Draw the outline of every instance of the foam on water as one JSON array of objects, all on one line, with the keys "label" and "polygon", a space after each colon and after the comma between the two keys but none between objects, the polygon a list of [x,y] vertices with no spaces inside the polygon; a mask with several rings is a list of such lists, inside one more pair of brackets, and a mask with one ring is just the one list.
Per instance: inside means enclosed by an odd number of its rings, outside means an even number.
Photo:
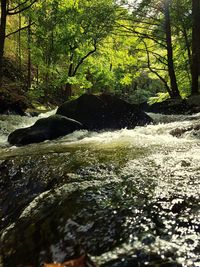
[{"label": "foam on water", "polygon": [[[107,235],[107,226],[112,231],[111,223],[122,216],[120,223],[121,228],[128,237],[124,242],[98,257],[94,257],[95,262],[101,264],[123,255],[129,255],[136,256],[135,251],[141,249],[147,252],[154,252],[164,258],[171,253],[182,266],[199,266],[191,263],[199,264],[200,258],[198,250],[200,237],[199,230],[200,215],[199,211],[200,195],[200,148],[198,136],[187,134],[182,138],[173,137],[169,132],[179,127],[187,127],[194,123],[199,124],[200,114],[188,116],[169,116],[153,115],[157,124],[141,127],[137,127],[133,130],[123,129],[116,131],[89,132],[85,130],[78,131],[53,141],[49,141],[17,148],[13,147],[2,148],[0,156],[2,160],[9,156],[14,156],[11,161],[22,162],[20,177],[26,179],[39,166],[35,173],[44,179],[50,168],[55,176],[59,181],[63,177],[67,177],[67,183],[51,190],[47,190],[35,196],[33,200],[22,210],[19,219],[27,219],[32,216],[42,216],[49,211],[48,206],[55,202],[54,215],[59,208],[65,210],[69,201],[68,197],[74,192],[79,191],[79,197],[72,200],[78,203],[84,219],[89,216],[94,226],[96,222],[96,236],[90,229],[91,221],[76,223],[77,233],[81,230],[88,239],[97,238],[94,243],[102,242],[103,237],[106,244],[112,239],[112,235]],[[73,217],[65,222],[69,215],[61,212],[63,217],[59,220],[60,238],[64,245],[63,239],[68,238]],[[54,259],[58,260],[64,257],[57,243],[52,243],[51,248]],[[5,128],[10,129],[17,126],[17,122],[12,124],[13,118],[9,117],[0,123],[5,123]],[[26,126],[39,118],[19,118],[18,124]],[[105,218],[104,237],[101,236],[102,218]],[[91,200],[95,200],[92,211],[90,206]],[[112,214],[114,221],[107,222]],[[36,166],[31,167],[33,161],[37,162]],[[78,238],[73,229],[74,239]],[[13,169],[15,175],[16,170],[14,164]],[[9,235],[9,227],[5,232]],[[116,164],[119,157],[123,158]],[[85,208],[80,208],[83,202]],[[9,131],[5,130],[5,137]],[[98,219],[101,223],[98,227]],[[111,168],[112,164],[117,167]]]},{"label": "foam on water", "polygon": [[[179,127],[186,127],[191,124],[191,121],[199,121],[200,117],[200,113],[192,115],[184,116],[186,115],[166,115],[156,114],[150,113],[149,115],[152,117],[156,124],[143,127],[137,127],[133,130],[124,129],[117,131],[98,132],[77,131],[62,138],[60,138],[58,142],[64,143],[65,142],[75,142],[77,141],[83,143],[98,143],[123,142],[128,143],[139,144],[143,145],[147,142],[152,143],[160,142],[161,143],[179,142],[178,140],[170,135],[170,131]],[[0,147],[7,146],[7,137],[10,133],[16,129],[30,126],[35,123],[38,119],[50,116],[50,115],[55,114],[56,110],[41,114],[37,117],[31,117],[11,115],[0,115]],[[191,136],[186,135],[185,137],[190,138]]]},{"label": "foam on water", "polygon": [[7,140],[8,135],[13,131],[17,129],[22,128],[28,127],[32,125],[39,119],[47,117],[56,113],[56,109],[45,113],[41,113],[41,114],[35,117],[24,116],[16,115],[0,115],[0,147],[3,147],[8,145]]},{"label": "foam on water", "polygon": [[98,148],[112,149],[120,147],[147,149],[151,149],[156,146],[163,150],[170,148],[179,148],[196,144],[197,146],[199,135],[196,132],[194,136],[192,131],[184,134],[184,138],[179,138],[173,137],[169,132],[179,127],[183,128],[199,122],[199,118],[200,114],[184,116],[185,121],[176,121],[181,118],[178,116],[174,116],[151,114],[153,118],[157,117],[156,121],[166,121],[172,120],[171,122],[154,124],[143,127],[137,127],[131,130],[124,129],[113,131],[89,132],[85,130],[76,131],[70,134],[52,141],[47,141],[37,144],[33,144],[26,146],[17,148],[14,146],[11,148],[7,142],[7,135],[13,130],[17,128],[30,126],[38,119],[42,117],[46,117],[56,112],[54,111],[33,118],[17,116],[6,116],[4,115],[0,117],[0,123],[1,127],[0,134],[0,139],[1,157],[12,155],[21,155],[53,152],[59,152],[59,150],[63,150],[69,146],[77,147],[80,146],[88,146]]}]

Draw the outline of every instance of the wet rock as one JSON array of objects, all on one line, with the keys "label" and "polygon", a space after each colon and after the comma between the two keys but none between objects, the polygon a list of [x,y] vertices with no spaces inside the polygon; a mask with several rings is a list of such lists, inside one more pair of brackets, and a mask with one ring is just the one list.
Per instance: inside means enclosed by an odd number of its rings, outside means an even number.
[{"label": "wet rock", "polygon": [[191,113],[195,113],[200,112],[200,96],[198,93],[197,95],[193,95],[189,97],[186,101],[187,101],[188,105],[190,105],[191,109]]},{"label": "wet rock", "polygon": [[74,119],[80,121],[84,125],[90,130],[114,129],[129,128],[133,128],[138,125],[142,126],[151,123],[152,119],[139,108],[138,106],[130,104],[114,96],[103,94],[98,96],[94,95],[89,95],[85,94],[77,99],[66,102],[58,108],[57,113]]},{"label": "wet rock", "polygon": [[11,133],[8,137],[8,142],[13,145],[18,145],[16,146],[24,145],[32,143],[38,143],[47,140],[52,140],[58,138],[58,137],[66,135],[73,132],[73,131],[78,130],[83,128],[83,125],[77,121],[64,117],[60,115],[53,115],[47,118],[45,118],[39,119],[33,126],[26,128],[18,129]]},{"label": "wet rock", "polygon": [[181,137],[183,134],[187,133],[192,132],[192,136],[193,134],[194,136],[198,134],[198,132],[200,129],[200,124],[193,124],[195,125],[191,125],[186,127],[181,128],[177,128],[171,131],[170,132],[171,135],[177,137]]},{"label": "wet rock", "polygon": [[168,99],[162,102],[158,102],[148,106],[144,107],[145,109],[143,110],[150,112],[164,114],[168,115],[177,114],[185,114],[190,113],[191,109],[191,105],[185,100],[179,99]]},{"label": "wet rock", "polygon": [[173,115],[181,115],[186,114],[184,115],[198,113],[200,112],[200,95],[199,95],[190,96],[190,97],[186,99],[179,99],[181,98],[175,99],[168,99],[162,102],[158,102],[151,105],[150,105],[146,102],[140,104],[140,107],[147,112],[160,113],[160,114]]},{"label": "wet rock", "polygon": [[[89,200],[87,201],[91,206],[91,210],[86,210],[86,202],[79,204],[82,206],[77,206],[77,201],[79,196],[83,196],[83,192],[77,191],[69,195],[61,206],[55,198],[56,203],[50,205],[52,200],[47,200],[49,207],[46,206],[46,211],[40,214],[40,218],[32,215],[32,222],[21,219],[15,224],[16,229],[9,228],[2,238],[3,250],[6,255],[3,262],[9,266],[25,266],[31,263],[33,266],[41,266],[42,261],[51,262],[56,261],[60,262],[64,261],[66,257],[74,254],[74,250],[77,242],[90,253],[95,254],[100,254],[108,249],[113,247],[121,231],[121,219],[118,219],[116,215],[110,214],[110,210],[98,211],[98,205],[93,201]],[[14,243],[16,247],[12,247]]]},{"label": "wet rock", "polygon": [[[35,161],[30,159],[31,158],[26,158],[26,166],[22,163],[20,159],[9,161],[5,161],[0,164],[0,170],[1,174],[0,181],[0,230],[4,227],[9,225],[22,211],[26,205],[30,202],[39,194],[49,189],[49,184],[51,184],[51,188],[53,188],[52,182],[54,178],[54,176],[51,177],[48,173],[45,167],[42,168],[46,175],[43,178],[42,174],[39,176],[33,169],[31,173],[29,169],[30,167],[35,165]],[[41,159],[41,163],[37,163],[38,169],[45,165],[45,161]]]},{"label": "wet rock", "polygon": [[154,236],[150,234],[147,235],[142,238],[142,243],[145,245],[149,245],[155,242],[155,236]]},{"label": "wet rock", "polygon": [[178,262],[174,262],[172,261],[173,262],[168,262],[160,264],[160,267],[182,267],[182,265],[177,263]]},{"label": "wet rock", "polygon": [[103,267],[133,267],[131,266],[137,267],[144,266],[137,260],[139,259],[132,257],[134,258],[128,257],[127,258],[123,258],[110,261],[100,266]]},{"label": "wet rock", "polygon": [[[121,164],[118,169],[109,166],[107,159],[104,164],[96,164],[99,160],[97,156],[105,158],[105,152],[101,148],[101,154],[98,149],[95,155],[89,147],[77,148],[77,152],[73,147],[66,151],[66,147],[58,153],[49,153],[45,149],[44,143],[31,146],[18,148],[15,150],[24,151],[31,150],[32,155],[26,156],[22,154],[1,162],[0,169],[1,175],[0,179],[2,186],[0,193],[1,204],[4,209],[0,210],[7,221],[1,235],[2,255],[2,266],[35,266],[42,267],[44,262],[63,262],[68,257],[73,255],[77,243],[84,247],[97,263],[104,264],[109,267],[150,266],[161,266],[178,267],[179,265],[175,262],[177,258],[183,258],[183,263],[186,267],[187,258],[197,260],[199,256],[199,220],[198,215],[199,207],[198,180],[191,170],[191,177],[185,177],[190,181],[186,184],[184,179],[179,180],[175,174],[169,181],[169,173],[160,165],[151,167],[157,170],[157,179],[151,176],[150,160],[151,154],[145,161],[148,172],[137,176],[136,169],[140,173],[141,166],[131,161],[132,168],[124,170]],[[181,202],[186,198],[186,193],[187,186],[192,197],[188,197],[183,206],[176,206],[175,213],[172,212],[173,204]],[[150,234],[156,238],[155,242],[143,241]],[[157,191],[157,186],[160,182],[163,176],[162,183],[167,180],[161,190]],[[38,154],[33,156],[33,147],[37,148]],[[111,154],[113,164],[113,147],[107,153]],[[96,261],[105,253],[104,261]],[[9,202],[9,210],[5,208]],[[186,248],[188,253],[184,254]],[[110,258],[106,257],[111,254]]]},{"label": "wet rock", "polygon": [[193,128],[177,128],[171,131],[170,132],[171,135],[176,137],[180,137],[186,132],[191,130]]}]

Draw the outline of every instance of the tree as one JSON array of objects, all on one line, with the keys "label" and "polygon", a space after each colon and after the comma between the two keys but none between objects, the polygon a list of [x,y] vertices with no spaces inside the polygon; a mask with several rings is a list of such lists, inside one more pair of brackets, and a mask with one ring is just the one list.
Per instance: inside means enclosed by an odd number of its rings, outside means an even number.
[{"label": "tree", "polygon": [[[164,67],[158,67],[158,72],[155,67],[155,71],[159,76],[159,69],[163,70],[165,69],[168,73],[170,84],[170,86],[168,86],[166,78],[163,78],[161,74],[159,79],[164,83],[167,90],[172,99],[180,96],[176,76],[174,64],[173,48],[172,41],[172,35],[171,12],[171,0],[166,0],[162,1],[150,1],[149,7],[151,8],[149,12],[153,12],[154,15],[153,20],[150,18],[151,27],[150,36],[151,40],[153,40],[158,49],[161,48],[166,50],[166,56],[162,56],[158,57],[155,52],[155,46],[154,48],[153,55],[160,64],[164,65]],[[147,40],[149,37],[149,33],[147,33]]]},{"label": "tree", "polygon": [[170,79],[171,89],[171,97],[180,97],[180,94],[178,88],[175,71],[174,66],[173,54],[172,39],[171,25],[170,12],[170,8],[171,0],[165,0],[164,2],[163,11],[164,9],[165,27],[165,33],[166,39],[167,53],[168,71]]},{"label": "tree", "polygon": [[200,1],[198,0],[192,0],[192,87],[191,92],[192,94],[196,94],[200,92]]},{"label": "tree", "polygon": [[[99,1],[95,0],[91,1],[87,0],[57,1],[48,0],[35,6],[35,11],[32,15],[35,21],[35,29],[33,26],[33,32],[37,49],[32,49],[38,52],[38,56],[37,61],[41,62],[41,68],[46,71],[45,76],[46,84],[44,84],[44,89],[50,86],[48,78],[52,69],[54,73],[54,77],[56,76],[60,83],[65,84],[65,97],[68,98],[71,94],[72,85],[80,83],[80,75],[85,81],[87,73],[80,73],[84,71],[82,67],[87,61],[90,56],[96,52],[106,37],[112,32],[115,19],[116,6],[112,0],[101,0]],[[41,61],[41,54],[43,58]]]},{"label": "tree", "polygon": [[5,44],[6,28],[7,11],[7,0],[1,0],[1,16],[0,33],[0,86],[2,85],[2,81],[3,69],[2,71],[3,63],[4,46]]},{"label": "tree", "polygon": [[[33,1],[28,0],[16,3],[15,2],[11,4],[10,3],[8,0],[1,0],[1,14],[0,23],[1,21],[0,28],[0,86],[2,85],[3,67],[3,59],[5,42],[5,38],[9,36],[14,33],[10,33],[6,35],[6,30],[7,16],[12,16],[20,13],[30,8],[37,0],[31,0]],[[22,28],[21,28],[14,32],[15,33],[21,30],[22,30]],[[25,27],[23,27],[24,30]]]},{"label": "tree", "polygon": [[[138,43],[142,42],[146,44],[142,49],[147,53],[147,63],[149,70],[157,76],[164,83],[165,87],[169,93],[172,98],[180,97],[175,69],[174,58],[174,45],[172,45],[172,39],[174,27],[171,20],[171,14],[173,9],[171,0],[166,0],[162,1],[158,0],[145,0],[138,2],[137,6],[132,6],[132,19],[129,15],[129,20],[133,21],[131,26],[129,22],[127,23],[127,18],[125,18],[125,25],[122,21],[122,26],[126,31],[128,33],[132,32],[134,35],[138,36]],[[155,51],[162,51],[160,54]],[[168,75],[165,75],[167,71]]]},{"label": "tree", "polygon": [[[87,1],[81,1],[75,6],[66,9],[65,11],[67,24],[64,28],[65,29],[63,33],[64,40],[67,40],[66,44],[68,47],[68,61],[69,59],[67,81],[65,89],[66,89],[67,97],[71,97],[71,84],[74,83],[76,75],[81,67],[89,57],[97,51],[97,47],[101,44],[105,37],[112,31],[115,19],[115,6],[112,1],[100,0],[102,1],[95,1],[91,2]],[[74,25],[74,29],[72,30],[72,25]]]},{"label": "tree", "polygon": [[[31,69],[29,63],[29,85],[31,73],[31,87],[29,91],[33,92],[35,87],[36,96],[54,97],[58,96],[63,100],[71,96],[72,88],[80,93],[86,90],[95,92],[100,91],[114,91],[127,97],[135,93],[140,95],[139,90],[157,93],[160,86],[160,92],[167,92],[172,99],[181,96],[188,96],[191,85],[198,84],[198,68],[199,61],[195,55],[199,54],[197,44],[199,40],[197,17],[192,14],[191,0],[128,0],[128,5],[123,4],[119,5],[120,1],[110,0],[51,0],[39,1],[29,8],[35,1],[31,0],[16,0],[8,5],[3,5],[9,1],[1,1],[1,8],[7,12],[1,12],[1,20],[9,15],[20,14],[18,29],[13,25],[18,23],[17,18],[8,21],[6,29],[9,33],[4,32],[5,36],[1,41],[13,34],[18,33],[18,39],[11,36],[11,42],[6,42],[6,48],[16,47],[16,40],[22,43],[19,51],[22,55],[22,67],[31,55]],[[20,33],[23,28],[28,28],[28,36]],[[193,48],[192,45],[192,22],[193,26]],[[193,93],[199,90],[194,85]],[[21,12],[27,7],[27,12]],[[157,90],[152,90],[152,84]],[[0,28],[3,29],[3,21]],[[194,8],[193,13],[198,9]]]}]

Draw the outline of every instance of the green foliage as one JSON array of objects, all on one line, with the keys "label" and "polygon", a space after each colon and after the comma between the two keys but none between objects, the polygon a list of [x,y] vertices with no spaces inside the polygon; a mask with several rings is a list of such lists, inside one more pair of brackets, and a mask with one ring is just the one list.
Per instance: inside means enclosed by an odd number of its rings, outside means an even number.
[{"label": "green foliage", "polygon": [[169,98],[170,98],[169,94],[168,93],[164,93],[160,92],[155,95],[157,96],[151,97],[149,99],[148,104],[152,105],[153,104],[157,102],[162,102],[168,99]]},{"label": "green foliage", "polygon": [[36,22],[34,29],[33,27],[34,37],[34,45],[32,52],[34,55],[33,63],[38,65],[40,72],[40,76],[43,76],[42,83],[46,83],[46,86],[52,86],[52,80],[48,78],[48,77],[53,75],[57,81],[54,85],[57,84],[57,89],[66,83],[70,83],[72,85],[78,85],[82,88],[89,88],[93,85],[86,78],[86,73],[84,73],[84,65],[87,64],[87,58],[95,52],[102,43],[105,37],[112,31],[115,18],[115,12],[116,8],[113,1],[107,1],[103,0],[97,1],[87,1],[83,0],[75,1],[55,1],[50,0],[42,2],[38,2],[34,11],[30,15]]},{"label": "green foliage", "polygon": [[[166,91],[166,83],[170,87],[164,27],[164,19],[163,0],[142,0],[127,10],[127,1],[101,0],[38,0],[35,5],[23,13],[21,20],[21,26],[26,25],[31,18],[32,24],[31,29],[31,51],[32,73],[32,86],[29,93],[32,98],[45,97],[64,90],[66,84],[72,85],[73,94],[78,94],[85,91],[94,92],[113,92],[124,98],[136,103],[146,101],[150,96],[150,103],[164,100],[168,95]],[[170,9],[173,44],[174,64],[178,86],[182,97],[186,97],[190,94],[191,74],[190,56],[192,27],[191,22],[191,0],[173,0]],[[19,33],[10,37],[6,44],[10,55],[16,54],[19,58],[19,43],[20,41],[21,57],[22,63],[26,66],[28,54],[27,30],[23,30],[19,39]],[[18,16],[14,16],[8,24],[7,31],[17,30]],[[13,1],[13,5],[20,2]]]}]

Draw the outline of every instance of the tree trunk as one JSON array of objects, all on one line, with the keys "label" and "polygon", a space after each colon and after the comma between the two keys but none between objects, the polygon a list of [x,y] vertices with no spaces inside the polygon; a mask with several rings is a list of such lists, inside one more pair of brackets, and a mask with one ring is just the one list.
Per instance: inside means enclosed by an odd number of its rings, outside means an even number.
[{"label": "tree trunk", "polygon": [[171,29],[170,10],[170,6],[171,0],[165,0],[164,5],[165,24],[166,41],[167,47],[167,51],[168,67],[168,71],[170,79],[171,89],[172,93],[172,97],[176,98],[180,96],[177,83],[174,67],[173,54],[172,42]]},{"label": "tree trunk", "polygon": [[65,88],[65,100],[69,100],[71,98],[72,94],[72,85],[70,83],[66,83]]},{"label": "tree trunk", "polygon": [[185,47],[187,52],[188,58],[188,68],[187,66],[188,77],[191,84],[191,76],[190,76],[192,72],[192,61],[191,44],[189,38],[189,36],[187,30],[187,22],[185,20],[183,13],[183,9],[181,1],[177,1],[176,4],[176,11],[178,16],[178,20],[179,20],[181,28],[181,32],[182,32],[185,43]]},{"label": "tree trunk", "polygon": [[28,80],[27,85],[29,90],[31,87],[31,20],[29,17],[29,21],[28,34],[28,63],[27,66],[28,64],[27,68],[28,66],[27,80]]},{"label": "tree trunk", "polygon": [[0,88],[2,84],[3,72],[3,62],[4,48],[6,32],[6,26],[7,10],[6,11],[7,4],[7,0],[1,0],[1,14],[0,35]]},{"label": "tree trunk", "polygon": [[191,48],[187,32],[184,24],[182,22],[182,28],[183,34],[185,41],[186,48],[188,57],[189,67],[191,73],[192,71],[192,61]]},{"label": "tree trunk", "polygon": [[36,78],[37,86],[39,86],[39,66],[37,64],[36,69]]},{"label": "tree trunk", "polygon": [[[67,82],[65,86],[65,90],[66,100],[70,99],[72,95],[72,86],[71,84]],[[69,66],[68,73],[68,77],[72,77],[74,76],[73,71],[73,56],[75,55],[71,54],[70,61],[71,62]]]},{"label": "tree trunk", "polygon": [[[21,31],[19,31],[18,34],[18,54],[19,66],[20,72],[22,70],[22,66],[21,53]],[[18,27],[20,30],[22,26],[21,25],[21,15],[19,12],[18,17],[19,15]]]},{"label": "tree trunk", "polygon": [[188,79],[190,83],[191,86],[192,82],[192,78],[191,80],[192,70],[192,59],[191,48],[187,32],[184,24],[182,22],[182,28],[183,36],[185,40],[185,44],[187,52],[188,58],[188,62],[187,71]]},{"label": "tree trunk", "polygon": [[191,94],[195,94],[199,93],[200,89],[200,1],[198,0],[192,0],[192,85]]}]

